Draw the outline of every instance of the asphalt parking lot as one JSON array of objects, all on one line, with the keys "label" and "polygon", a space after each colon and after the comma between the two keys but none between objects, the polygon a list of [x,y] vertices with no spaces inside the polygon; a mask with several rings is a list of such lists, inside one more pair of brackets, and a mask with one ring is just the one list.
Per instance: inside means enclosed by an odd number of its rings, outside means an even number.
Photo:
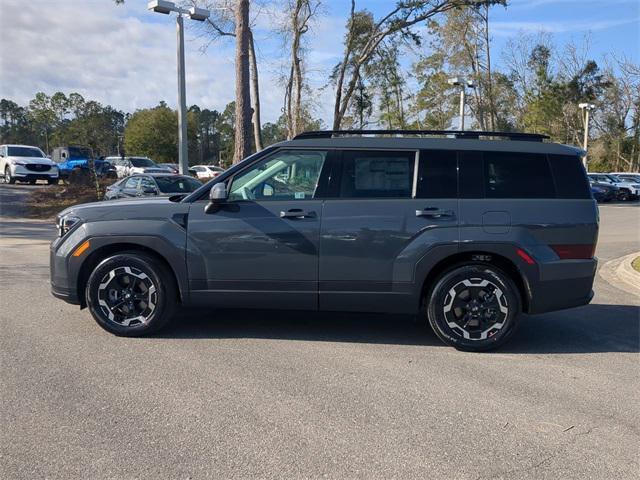
[{"label": "asphalt parking lot", "polygon": [[[597,276],[593,304],[581,308],[525,318],[515,338],[501,352],[486,354],[463,353],[441,345],[433,333],[405,318],[364,315],[321,315],[308,313],[183,311],[168,330],[153,338],[131,339],[113,337],[99,328],[87,313],[50,297],[48,273],[48,242],[54,234],[52,223],[21,219],[25,191],[37,187],[0,185],[0,261],[1,379],[0,478],[445,478],[450,479],[573,478],[622,479],[638,477],[640,452],[640,299]],[[602,205],[600,238],[597,253],[602,263],[640,250],[640,205],[636,204]]]}]

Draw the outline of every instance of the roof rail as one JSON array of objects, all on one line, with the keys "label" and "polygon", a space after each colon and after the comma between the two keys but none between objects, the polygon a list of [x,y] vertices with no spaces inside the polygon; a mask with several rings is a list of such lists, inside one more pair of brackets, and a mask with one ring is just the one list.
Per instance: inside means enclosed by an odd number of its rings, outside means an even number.
[{"label": "roof rail", "polygon": [[541,142],[550,137],[542,134],[515,132],[477,131],[445,130],[412,130],[400,129],[398,130],[339,130],[309,131],[299,134],[293,139],[327,138],[331,138],[339,136],[356,135],[387,135],[442,136],[452,136],[463,139],[478,139],[481,137],[497,137],[520,141],[536,141]]}]

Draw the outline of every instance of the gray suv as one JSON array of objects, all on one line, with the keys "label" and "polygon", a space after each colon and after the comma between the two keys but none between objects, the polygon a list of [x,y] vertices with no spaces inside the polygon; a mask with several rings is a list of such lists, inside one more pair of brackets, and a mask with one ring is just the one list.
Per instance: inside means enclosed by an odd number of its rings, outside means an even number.
[{"label": "gray suv", "polygon": [[542,135],[491,132],[403,131],[308,132],[252,155],[189,195],[86,204],[69,208],[58,215],[59,237],[51,245],[51,280],[53,296],[88,309],[101,327],[117,335],[136,336],[155,332],[169,322],[178,305],[193,306],[402,313],[427,321],[442,341],[461,350],[487,350],[503,344],[514,333],[521,313],[535,314],[584,305],[590,301],[597,262],[594,255],[598,232],[598,211],[577,148],[545,142]]}]

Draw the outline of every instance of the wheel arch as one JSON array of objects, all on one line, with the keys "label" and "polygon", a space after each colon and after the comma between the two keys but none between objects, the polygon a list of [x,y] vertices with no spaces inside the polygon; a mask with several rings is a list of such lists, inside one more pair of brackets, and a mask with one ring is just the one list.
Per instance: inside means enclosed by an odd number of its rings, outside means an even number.
[{"label": "wheel arch", "polygon": [[421,284],[419,296],[419,301],[422,302],[439,276],[457,266],[472,262],[475,264],[484,264],[497,267],[510,277],[514,282],[519,292],[522,303],[522,312],[528,312],[531,298],[531,291],[527,277],[523,271],[519,268],[513,260],[502,254],[486,249],[473,250],[460,252],[448,256],[442,259],[433,265],[426,274]]},{"label": "wheel arch", "polygon": [[129,242],[119,242],[100,246],[90,253],[82,263],[78,272],[76,287],[81,308],[86,308],[86,301],[84,293],[89,277],[96,266],[103,260],[114,254],[129,252],[137,252],[144,253],[152,257],[164,265],[173,276],[174,281],[178,287],[178,301],[184,302],[186,293],[176,270],[166,257],[154,248],[139,243]]}]

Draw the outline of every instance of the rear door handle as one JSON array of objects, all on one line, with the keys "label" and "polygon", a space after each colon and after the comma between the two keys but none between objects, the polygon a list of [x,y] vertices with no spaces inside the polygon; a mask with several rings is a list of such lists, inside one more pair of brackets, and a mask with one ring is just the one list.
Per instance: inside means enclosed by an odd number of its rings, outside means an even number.
[{"label": "rear door handle", "polygon": [[451,210],[447,210],[434,207],[428,207],[422,210],[416,210],[416,216],[419,217],[437,218],[448,217],[453,217],[455,213]]},{"label": "rear door handle", "polygon": [[287,211],[280,211],[280,218],[289,218],[293,219],[298,218],[315,218],[317,214],[313,211],[308,211],[306,212],[301,209],[291,209]]}]

